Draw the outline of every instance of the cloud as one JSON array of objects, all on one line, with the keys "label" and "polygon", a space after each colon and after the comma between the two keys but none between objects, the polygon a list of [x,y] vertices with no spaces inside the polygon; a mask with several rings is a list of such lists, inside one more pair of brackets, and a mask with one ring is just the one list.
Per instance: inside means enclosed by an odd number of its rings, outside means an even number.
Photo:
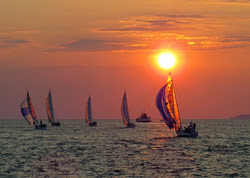
[{"label": "cloud", "polygon": [[211,4],[226,5],[231,5],[235,6],[236,5],[243,6],[248,5],[249,7],[250,3],[250,0],[214,0],[212,1],[208,1],[205,3]]},{"label": "cloud", "polygon": [[130,41],[107,40],[95,39],[86,39],[76,40],[60,44],[54,48],[47,50],[48,52],[65,51],[63,52],[78,51],[92,52],[103,51],[110,51],[115,52],[115,51],[119,52],[139,50],[153,50],[159,43],[164,49],[164,46],[171,47],[194,50],[214,49],[233,48],[246,47],[250,47],[250,36],[236,36],[232,35],[222,36],[224,35],[216,36],[188,36],[171,33],[169,34],[164,34],[165,38],[156,39],[153,35],[152,39],[144,40],[137,40],[136,41],[137,37]]},{"label": "cloud", "polygon": [[53,48],[48,49],[49,52],[58,51],[83,51],[87,52],[106,51],[119,51],[151,50],[163,48],[185,49],[194,50],[230,48],[246,47],[250,47],[250,35],[223,35],[215,34],[225,28],[227,28],[221,23],[220,18],[206,15],[188,14],[167,15],[145,16],[137,16],[125,19],[122,19],[115,24],[92,30],[92,33],[96,33],[106,39],[100,39],[96,38],[92,39],[78,39],[60,44]]},{"label": "cloud", "polygon": [[14,48],[27,44],[32,44],[32,41],[20,39],[11,39],[8,37],[0,37],[0,48]]},{"label": "cloud", "polygon": [[186,18],[186,19],[189,18],[197,18],[195,19],[200,18],[208,18],[209,16],[197,14],[162,14],[160,15],[156,15],[160,17],[176,18],[183,18],[181,19]]},{"label": "cloud", "polygon": [[107,40],[89,39],[80,39],[82,40],[77,40],[73,41],[58,45],[58,47],[61,47],[61,50],[66,51],[64,50],[73,51],[107,51],[120,49],[121,45],[122,47],[122,42],[111,41]]},{"label": "cloud", "polygon": [[126,41],[105,40],[100,39],[83,39],[79,40],[76,40],[60,44],[54,48],[51,48],[47,50],[48,52],[63,51],[84,51],[88,52],[99,51],[114,51],[125,50],[140,49],[145,48],[145,45],[141,44],[136,44],[132,42]]},{"label": "cloud", "polygon": [[202,39],[192,39],[192,41],[187,42],[186,48],[188,48],[194,50],[207,50],[216,49],[235,48],[249,48],[250,46],[250,36],[248,35],[244,36],[226,35],[225,36],[221,35],[219,36],[213,36]]},{"label": "cloud", "polygon": [[145,16],[133,17],[127,20],[120,21],[120,24],[118,25],[113,26],[109,27],[96,29],[96,31],[105,32],[110,32],[114,31],[118,32],[122,32],[129,31],[127,32],[150,31],[163,31],[184,30],[193,30],[196,28],[193,24],[193,19],[207,18],[206,16],[196,15],[158,15],[154,16]]},{"label": "cloud", "polygon": [[14,31],[13,33],[18,34],[37,34],[41,32],[38,30],[16,30],[18,31]]},{"label": "cloud", "polygon": [[[222,1],[222,2],[229,2],[230,3],[231,2],[231,3],[250,3],[250,0],[224,0],[224,1]],[[220,1],[221,2],[221,1]]]},{"label": "cloud", "polygon": [[17,47],[14,45],[10,45],[4,44],[0,44],[0,49],[2,48],[6,48]]},{"label": "cloud", "polygon": [[3,42],[11,44],[24,44],[31,43],[31,41],[25,40],[6,40]]}]

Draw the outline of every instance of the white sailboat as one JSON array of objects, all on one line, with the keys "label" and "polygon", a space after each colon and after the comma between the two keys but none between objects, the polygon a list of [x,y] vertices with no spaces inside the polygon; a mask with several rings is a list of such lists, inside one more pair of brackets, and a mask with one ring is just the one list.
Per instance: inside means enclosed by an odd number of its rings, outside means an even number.
[{"label": "white sailboat", "polygon": [[48,117],[48,119],[52,126],[60,126],[60,123],[55,121],[53,107],[51,93],[51,92],[50,90],[46,101],[46,109]]},{"label": "white sailboat", "polygon": [[129,114],[128,109],[127,101],[126,92],[124,92],[124,93],[121,105],[121,111],[123,122],[126,126],[130,128],[134,128],[135,126],[135,124],[131,123],[130,122]]},{"label": "white sailboat", "polygon": [[91,98],[89,95],[89,98],[86,104],[85,115],[86,123],[90,124],[88,125],[91,126],[97,126],[97,122],[94,121],[93,123],[92,119],[91,104]]},{"label": "white sailboat", "polygon": [[35,114],[34,109],[32,104],[31,99],[29,95],[29,93],[27,90],[27,96],[23,102],[22,102],[20,107],[21,111],[22,114],[25,119],[31,126],[35,125],[35,129],[44,130],[48,129],[47,128],[47,125],[42,123],[41,119],[40,122],[40,126],[39,124]]},{"label": "white sailboat", "polygon": [[171,129],[175,130],[178,136],[181,137],[196,137],[198,136],[198,132],[196,132],[195,128],[196,124],[191,125],[187,128],[183,129],[181,123],[181,121],[178,108],[174,87],[171,75],[169,72],[169,76],[167,80],[167,84],[164,85],[160,90],[156,98],[156,105],[161,115],[167,126]]}]

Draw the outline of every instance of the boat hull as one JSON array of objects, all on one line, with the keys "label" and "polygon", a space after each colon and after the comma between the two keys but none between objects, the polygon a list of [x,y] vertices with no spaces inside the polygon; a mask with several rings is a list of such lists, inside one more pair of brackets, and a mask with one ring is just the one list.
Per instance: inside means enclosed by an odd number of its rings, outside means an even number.
[{"label": "boat hull", "polygon": [[133,123],[128,123],[127,126],[127,128],[135,128],[135,124]]},{"label": "boat hull", "polygon": [[60,126],[60,123],[58,122],[54,122],[56,123],[51,123],[51,126]]},{"label": "boat hull", "polygon": [[136,122],[151,122],[150,118],[138,118],[137,117]]},{"label": "boat hull", "polygon": [[97,122],[93,121],[95,122],[89,123],[89,126],[97,126]]},{"label": "boat hull", "polygon": [[194,138],[198,136],[198,132],[194,130],[194,131],[189,132],[183,131],[178,131],[176,132],[179,138],[180,137],[187,137]]},{"label": "boat hull", "polygon": [[46,125],[35,126],[35,129],[38,130],[46,130],[47,129],[47,125],[45,124]]}]

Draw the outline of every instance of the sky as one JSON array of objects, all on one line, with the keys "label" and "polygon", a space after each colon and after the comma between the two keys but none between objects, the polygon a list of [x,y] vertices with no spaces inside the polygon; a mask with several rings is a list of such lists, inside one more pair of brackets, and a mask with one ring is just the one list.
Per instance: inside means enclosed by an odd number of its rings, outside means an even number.
[{"label": "sky", "polygon": [[144,111],[154,119],[160,119],[160,115],[155,105],[155,99],[159,90],[166,82],[169,70],[160,68],[157,63],[157,56],[164,52],[172,53],[176,59],[176,65],[171,69],[177,96],[181,118],[186,119],[219,119],[228,118],[241,114],[250,114],[250,0],[209,0],[205,1],[197,0],[157,0],[129,0],[125,1],[115,0],[98,1],[76,0],[40,0],[36,1],[28,0],[0,0],[0,119],[23,119],[20,110],[20,104],[25,99],[27,90],[29,91],[38,119],[47,119],[45,104],[49,89],[51,89],[55,115],[56,119],[79,119],[84,118],[85,104],[91,94],[93,118],[100,119],[121,119],[120,107],[123,93],[126,89],[129,110],[131,119],[138,117]]}]

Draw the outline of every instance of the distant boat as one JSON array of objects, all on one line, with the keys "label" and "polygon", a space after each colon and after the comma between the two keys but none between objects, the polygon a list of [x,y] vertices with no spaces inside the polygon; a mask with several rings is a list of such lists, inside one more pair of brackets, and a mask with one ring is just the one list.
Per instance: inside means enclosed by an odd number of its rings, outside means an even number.
[{"label": "distant boat", "polygon": [[53,107],[51,93],[51,92],[50,90],[46,101],[46,109],[48,117],[48,119],[52,126],[60,126],[60,123],[55,121]]},{"label": "distant boat", "polygon": [[150,116],[149,118],[145,112],[141,114],[141,116],[136,119],[136,122],[151,122]]},{"label": "distant boat", "polygon": [[175,130],[178,136],[181,137],[197,137],[198,135],[198,131],[197,133],[195,129],[196,123],[191,125],[187,128],[183,129],[181,123],[176,97],[174,89],[173,81],[172,80],[171,73],[170,73],[167,80],[167,84],[164,85],[160,90],[156,98],[156,105],[159,111],[167,126],[171,129]]},{"label": "distant boat", "polygon": [[129,114],[128,109],[127,101],[126,92],[124,92],[124,93],[121,106],[121,111],[123,122],[126,126],[130,128],[134,128],[135,126],[135,124],[131,123],[130,122]]},{"label": "distant boat", "polygon": [[40,126],[39,124],[35,114],[34,109],[32,104],[31,99],[29,95],[29,93],[27,90],[27,95],[26,99],[22,102],[20,107],[21,111],[22,114],[25,119],[31,126],[35,125],[35,129],[41,130],[45,130],[47,129],[47,125],[42,123],[41,119],[40,122]]},{"label": "distant boat", "polygon": [[91,104],[91,98],[90,95],[86,105],[85,113],[86,123],[90,124],[88,125],[91,126],[97,126],[97,122],[94,121],[93,123],[92,119]]}]

